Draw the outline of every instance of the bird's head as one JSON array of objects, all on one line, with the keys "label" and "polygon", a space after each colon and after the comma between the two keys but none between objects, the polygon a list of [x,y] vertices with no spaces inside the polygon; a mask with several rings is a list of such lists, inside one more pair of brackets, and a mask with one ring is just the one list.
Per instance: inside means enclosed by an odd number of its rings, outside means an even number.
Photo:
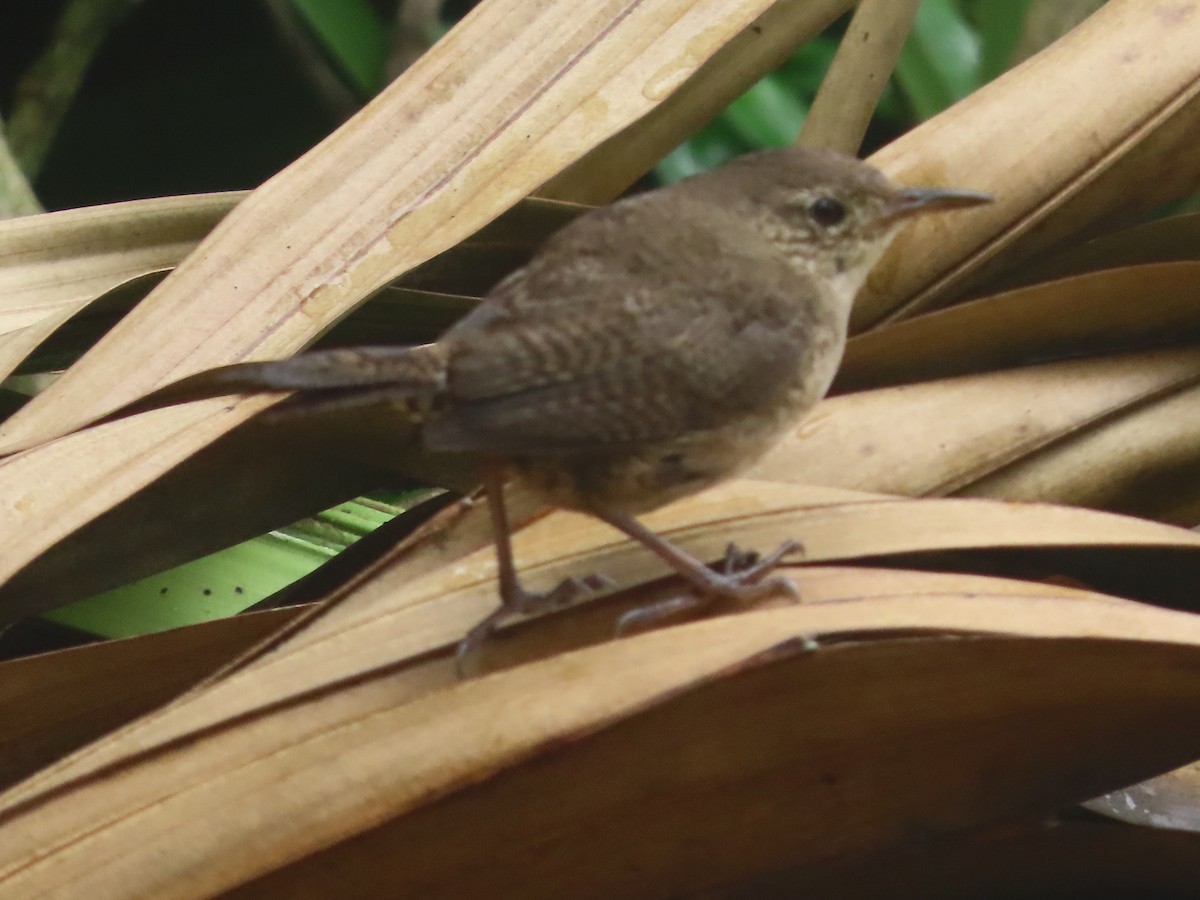
[{"label": "bird's head", "polygon": [[792,264],[824,280],[845,286],[852,298],[897,232],[909,218],[937,211],[965,208],[991,202],[992,196],[974,191],[943,188],[909,188],[896,186],[874,167],[853,157],[830,150],[791,148],[750,154],[687,182],[695,191],[711,195],[731,216],[740,219],[780,251]]}]

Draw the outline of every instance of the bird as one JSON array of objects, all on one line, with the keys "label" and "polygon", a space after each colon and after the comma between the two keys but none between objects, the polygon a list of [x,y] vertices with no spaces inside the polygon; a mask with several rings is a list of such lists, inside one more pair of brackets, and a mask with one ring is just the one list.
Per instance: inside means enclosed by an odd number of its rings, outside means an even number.
[{"label": "bird", "polygon": [[[502,485],[510,478],[521,481],[551,506],[592,515],[645,546],[678,573],[690,588],[681,606],[699,608],[720,600],[745,605],[774,594],[798,595],[793,582],[774,571],[801,544],[790,540],[764,556],[731,547],[722,566],[710,567],[640,523],[638,516],[733,477],[760,459],[826,395],[843,355],[854,298],[903,224],[921,214],[979,206],[993,198],[975,190],[899,187],[866,162],[838,151],[793,147],[747,154],[711,171],[589,211],[552,235],[527,263],[501,280],[475,308],[432,343],[414,347],[366,346],[308,352],[286,359],[232,364],[177,383],[176,397],[201,383],[206,394],[283,390],[336,397],[339,406],[386,403],[409,419],[430,451],[468,455],[476,460],[486,492],[496,545],[500,606],[470,631],[459,645],[459,660],[469,655],[505,620],[560,606],[604,585],[601,576],[575,577],[542,594],[523,587],[514,560]],[[636,610],[623,625],[653,622],[681,603]]]}]

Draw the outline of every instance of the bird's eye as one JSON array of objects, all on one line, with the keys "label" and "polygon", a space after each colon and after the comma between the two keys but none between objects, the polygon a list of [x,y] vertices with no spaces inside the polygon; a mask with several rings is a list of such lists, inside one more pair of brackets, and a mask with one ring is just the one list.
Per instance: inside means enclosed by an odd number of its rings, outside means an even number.
[{"label": "bird's eye", "polygon": [[847,213],[845,206],[834,198],[822,196],[814,200],[809,207],[809,213],[813,220],[819,225],[826,228],[835,226],[843,221]]}]

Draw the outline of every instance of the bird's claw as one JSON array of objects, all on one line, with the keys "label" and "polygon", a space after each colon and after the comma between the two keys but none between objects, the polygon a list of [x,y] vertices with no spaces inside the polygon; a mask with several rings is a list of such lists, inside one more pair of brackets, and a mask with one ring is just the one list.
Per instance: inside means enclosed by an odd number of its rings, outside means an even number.
[{"label": "bird's claw", "polygon": [[805,552],[802,543],[789,539],[782,543],[766,557],[753,550],[743,550],[732,542],[727,546],[725,555],[718,567],[719,572],[741,584],[753,584],[778,566],[784,558],[792,554]]},{"label": "bird's claw", "polygon": [[475,625],[459,643],[456,652],[456,666],[460,677],[468,677],[474,673],[473,663],[478,651],[499,625],[510,618],[535,615],[559,609],[584,596],[614,587],[614,581],[598,572],[581,577],[568,577],[549,591],[539,593],[525,590],[518,585],[517,590],[509,596],[503,597],[501,606]]},{"label": "bird's claw", "polygon": [[630,610],[620,616],[614,629],[614,637],[623,637],[630,633],[646,630],[664,621],[707,604],[706,598],[695,594],[687,594],[670,598]]},{"label": "bird's claw", "polygon": [[584,596],[597,593],[615,586],[614,582],[608,577],[598,573],[593,573],[582,577],[570,577],[565,579],[550,591],[540,594],[525,592],[513,607],[513,611],[525,615],[537,614],[561,608]]}]

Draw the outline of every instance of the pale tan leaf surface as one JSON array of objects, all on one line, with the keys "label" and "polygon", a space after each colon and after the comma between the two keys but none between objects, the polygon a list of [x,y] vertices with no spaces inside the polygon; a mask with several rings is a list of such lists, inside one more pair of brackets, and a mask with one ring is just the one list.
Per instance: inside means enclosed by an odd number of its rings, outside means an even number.
[{"label": "pale tan leaf surface", "polygon": [[[1074,360],[852,394],[825,401],[774,451],[752,471],[754,477],[914,496],[939,495],[976,490],[973,486],[1019,462],[1038,474],[1043,456],[1060,447],[1082,447],[1105,426],[1146,410],[1163,408],[1186,396],[1200,378],[1200,349],[1185,348],[1114,357]],[[1022,493],[1019,498],[1084,503],[1077,495],[1078,482],[1041,477],[1038,494]],[[1149,473],[1139,452],[1151,455],[1172,452],[1143,431],[1141,441],[1123,445],[1122,451]],[[1127,462],[1109,455],[1109,468]],[[1085,477],[1096,480],[1101,473],[1091,469]],[[988,496],[1015,496],[990,490]],[[1177,427],[1187,437],[1186,422]]]},{"label": "pale tan leaf surface", "polygon": [[[328,341],[376,343],[415,343],[435,339],[456,317],[463,314],[504,275],[525,262],[548,236],[587,209],[577,204],[528,197],[460,243],[409,271],[397,285],[382,288],[371,303],[350,313],[323,336]],[[137,202],[81,210],[102,218],[113,242],[136,247],[144,229],[155,224],[142,222],[155,212]],[[130,310],[131,301],[111,293],[80,302],[73,310],[75,317],[84,310],[98,320],[91,327],[95,333],[88,346]],[[84,256],[88,244],[70,247],[75,256],[67,255],[72,268],[80,270],[79,279],[94,282],[105,277],[105,258]],[[27,293],[39,288],[45,274],[27,269],[14,274],[15,289]],[[167,198],[192,217],[211,200],[202,195],[193,203],[190,197]],[[132,289],[140,277],[160,270],[141,270],[132,262],[126,274],[135,280],[121,283],[135,301],[145,298]],[[43,443],[53,436],[46,434],[26,444],[7,445],[2,452],[10,454]],[[179,262],[177,258],[163,257],[167,270]],[[223,194],[230,204],[244,194]],[[62,433],[68,433],[87,423],[79,421]],[[428,322],[423,331],[418,324],[423,317]]]},{"label": "pale tan leaf surface", "polygon": [[743,10],[760,10],[755,19],[742,19],[746,24],[739,33],[697,68],[696,54],[689,45],[682,53],[666,60],[647,80],[628,88],[657,103],[645,115],[587,153],[538,190],[541,195],[580,202],[606,203],[618,196],[676,146],[697,131],[758,80],[784,63],[796,48],[815,36],[853,4],[853,0],[776,0],[771,4],[751,3],[725,6],[719,16],[743,15]]},{"label": "pale tan leaf surface", "polygon": [[[1066,508],[956,501],[931,504],[818,488],[742,481],[730,483],[646,516],[649,525],[700,559],[720,560],[730,539],[765,552],[790,537],[804,541],[804,562],[820,563],[960,549],[1018,547],[1173,547],[1182,551],[1200,549],[1200,537],[1187,530]],[[338,604],[253,667],[278,670],[275,683],[290,689],[309,676],[293,670],[297,654],[318,644],[356,648],[339,663],[347,675],[372,661],[381,666],[398,653],[415,654],[455,640],[496,605],[494,555],[490,545],[486,510],[481,506],[458,515],[452,527],[431,527],[429,538],[418,537],[397,565],[374,573],[340,595]],[[517,653],[524,659],[607,638],[621,613],[649,601],[636,586],[669,575],[664,563],[589,516],[558,512],[534,518],[539,507],[532,498],[509,491],[515,522],[535,519],[514,538],[523,582],[532,590],[547,590],[568,577],[598,571],[614,581],[615,597],[558,620],[562,626],[538,649]],[[672,579],[653,592],[655,597],[679,590]]]},{"label": "pale tan leaf surface", "polygon": [[[586,208],[577,205],[528,197],[469,238],[406,274],[398,284],[383,288],[366,303],[339,321],[318,340],[318,346],[353,343],[379,344],[383,343],[414,344],[432,341],[478,302],[478,298],[511,270],[524,263],[547,237]],[[132,279],[103,294],[78,304],[66,322],[23,359],[22,369],[35,372],[60,369],[77,359],[146,295],[169,268],[137,274],[137,266],[131,267]],[[114,217],[112,226],[123,242],[136,243],[141,237],[142,208],[130,203],[134,208]],[[87,271],[100,269],[105,260],[78,256],[74,262]],[[33,348],[22,343],[22,352]],[[179,259],[168,260],[172,267]]]},{"label": "pale tan leaf surface", "polygon": [[856,391],[909,382],[924,381],[1074,356],[1095,355],[1193,339],[1200,333],[1200,265],[1199,261],[1139,265],[1065,278],[983,298],[876,329],[850,339],[835,387],[836,392]]},{"label": "pale tan leaf surface", "polygon": [[107,731],[157,707],[183,692],[235,655],[246,650],[298,615],[297,609],[259,612],[130,639],[104,642],[0,663],[0,784],[6,786],[30,774]]},{"label": "pale tan leaf surface", "polygon": [[[457,516],[452,527],[434,527],[391,567],[379,567],[336,594],[337,605],[306,620],[304,629],[272,643],[269,652],[240,664],[216,683],[40,774],[21,790],[41,789],[162,742],[211,727],[227,718],[284,702],[302,692],[326,690],[331,682],[359,677],[374,668],[436,652],[436,662],[413,673],[412,691],[454,682],[456,676],[446,653],[497,601],[494,555],[488,543],[486,510],[479,506]],[[1200,548],[1200,535],[1155,523],[1066,508],[967,501],[918,502],[825,489],[736,481],[648,516],[646,523],[701,558],[720,559],[729,540],[764,551],[793,536],[805,541],[805,561],[819,563],[884,556],[890,559],[952,548],[1048,547],[1171,548],[1192,553]],[[480,662],[483,668],[527,660],[610,638],[617,618],[628,608],[670,596],[680,588],[674,578],[646,590],[628,590],[668,574],[659,561],[606,526],[581,515],[557,513],[539,519],[516,535],[515,546],[524,582],[534,590],[550,587],[566,577],[598,570],[614,580],[618,593],[610,600],[546,619],[507,649],[499,639]],[[517,521],[530,517],[533,507],[528,498],[516,497]],[[1062,589],[1033,585],[1036,596],[1063,598]]]},{"label": "pale tan leaf surface", "polygon": [[0,378],[12,372],[34,347],[97,296],[137,277],[174,266],[235,206],[245,193],[227,193],[133,201],[23,217],[0,222]]},{"label": "pale tan leaf surface", "polygon": [[927,217],[902,233],[872,275],[855,308],[857,329],[948,303],[968,282],[977,283],[1120,214],[1131,215],[1192,190],[1200,180],[1200,158],[1192,151],[1200,137],[1200,56],[1193,51],[1200,41],[1200,0],[1113,0],[1082,25],[1038,55],[876,153],[871,160],[901,183],[947,185],[990,191],[998,195],[995,204],[951,217]]},{"label": "pale tan leaf surface", "polygon": [[[285,647],[282,681],[267,686],[266,690],[286,697],[302,685],[288,682],[296,673],[288,668],[297,658],[295,652],[329,637],[335,646],[341,644],[339,635],[349,635],[350,642],[366,638],[370,647],[381,634],[370,622],[393,621],[396,606],[422,602],[431,591],[412,584],[473,553],[473,566],[455,568],[451,582],[456,586],[465,580],[469,590],[483,594],[475,603],[481,610],[497,600],[493,555],[491,526],[483,505],[466,501],[444,510],[389,553],[334,591],[330,603],[280,632],[259,651],[235,661],[217,679],[227,678],[266,655],[273,663],[278,661],[277,647]],[[149,726],[147,741],[167,731],[184,733],[220,709],[221,699],[216,704],[194,708],[169,708],[155,721],[142,720],[129,728],[128,741],[90,748],[79,756],[41,772],[25,786],[54,783],[67,774],[102,764],[114,749],[118,753],[143,745],[142,732]],[[458,620],[443,624],[434,619],[435,636],[416,634],[420,651],[448,646],[473,624],[474,609],[460,612]],[[510,519],[515,527],[546,513],[540,501],[516,491],[510,491],[509,504]],[[379,644],[377,658],[393,661],[403,648]],[[342,661],[349,669],[362,668],[359,651],[351,650]],[[388,628],[385,643],[408,633],[411,623],[401,621],[398,632]],[[455,677],[449,667],[438,668],[437,683],[443,684]],[[313,672],[302,665],[304,683]],[[435,581],[432,590],[436,592],[443,582]],[[390,576],[385,580],[378,577],[385,571]],[[604,636],[611,636],[611,621]]]},{"label": "pale tan leaf surface", "polygon": [[1172,393],[1095,426],[1077,440],[1063,441],[987,474],[960,491],[964,495],[1021,501],[1035,499],[1102,508],[1166,521],[1190,527],[1200,522],[1200,430],[1196,427],[1195,412],[1200,401],[1200,384]]},{"label": "pale tan leaf surface", "polygon": [[1004,275],[999,282],[1005,285],[1017,286],[1093,272],[1153,263],[1200,261],[1200,213],[1159,219],[1103,236],[1032,262]]},{"label": "pale tan leaf surface", "polygon": [[[154,709],[221,668],[302,615],[299,609],[284,609],[250,614],[126,640],[105,642],[0,664],[0,785],[7,786],[104,733]],[[917,573],[897,570],[814,567],[795,571],[807,603],[885,596],[1002,595],[1096,599],[1098,595],[1066,587],[970,575]],[[488,665],[507,665],[543,654],[548,639],[525,627],[488,650]],[[610,628],[612,609],[585,614]],[[551,628],[551,643],[555,632],[552,623],[542,623],[537,629]],[[405,567],[411,578],[413,565]]]},{"label": "pale tan leaf surface", "polygon": [[12,375],[18,377],[25,375],[56,375],[69,367],[164,278],[169,269],[161,269],[137,275],[90,299],[81,301],[73,312],[38,341],[31,340],[12,356],[15,360],[20,356]]},{"label": "pale tan leaf surface", "polygon": [[[1004,254],[980,268],[974,283],[987,284],[992,278],[1001,278],[1014,264],[1030,258],[1039,258],[1047,249],[1056,250],[1077,244],[1080,239],[1106,233],[1116,226],[1131,224],[1168,202],[1188,196],[1200,188],[1200,165],[1193,151],[1200,133],[1200,85],[1194,80],[1181,89],[1179,96],[1170,100],[1159,115],[1151,116],[1146,124],[1130,141],[1132,148],[1101,173],[1087,188],[1069,199],[1033,231]],[[1185,15],[1194,15],[1196,11],[1183,9]]]},{"label": "pale tan leaf surface", "polygon": [[[179,196],[95,206],[0,223],[0,370],[9,373],[64,325],[85,312],[97,319],[89,345],[145,294],[132,289],[148,275],[166,273],[176,266],[230,209],[245,196],[245,191],[216,194]],[[527,197],[474,235],[404,275],[405,289],[385,290],[393,304],[402,299],[427,305],[430,292],[442,294],[458,289],[479,295],[514,267],[523,264],[546,237],[587,208],[580,205]],[[112,296],[120,288],[129,288],[130,299]],[[115,300],[110,307],[97,312],[97,305]],[[345,333],[346,319],[333,329]]]},{"label": "pale tan leaf surface", "polygon": [[[333,879],[353,895],[379,883],[420,884],[434,896],[491,896],[498,879],[522,896],[562,896],[565,884],[586,885],[586,896],[653,896],[696,889],[792,862],[893,847],[909,839],[914,820],[936,835],[1045,812],[1200,755],[1200,729],[1185,712],[1200,701],[1200,620],[1190,615],[1121,603],[1008,598],[972,602],[864,601],[797,606],[680,627],[565,655],[403,701],[396,691],[408,667],[402,664],[150,751],[7,812],[0,885],[16,892],[104,897],[139,892],[162,897],[200,897],[240,884],[374,828],[380,830],[281,874],[296,896],[328,896]],[[802,635],[819,635],[840,645],[805,652]],[[995,635],[946,640],[937,633]]]},{"label": "pale tan leaf surface", "polygon": [[[316,342],[315,348],[356,344],[384,344],[407,345],[433,342],[451,325],[478,303],[478,297],[436,291],[394,286],[388,286],[375,294],[369,301],[338,322]],[[138,278],[94,299],[33,351],[18,368],[17,375],[60,371],[72,364],[139,302],[163,276],[164,272]],[[469,240],[443,255],[473,257],[475,248]]]},{"label": "pale tan leaf surface", "polygon": [[[1079,714],[1064,713],[1055,701],[1039,703],[1042,715],[1067,719],[1049,728],[1027,709],[1015,713],[1006,702],[972,714],[962,695],[987,694],[988,673],[941,669],[948,647],[939,647],[926,660],[940,671],[924,680],[924,705],[905,689],[910,670],[895,656],[881,654],[865,662],[861,692],[847,695],[820,678],[825,699],[796,703],[775,693],[783,682],[801,694],[814,669],[797,660],[793,672],[774,679],[747,674],[744,693],[730,679],[679,701],[678,711],[650,712],[588,742],[569,744],[553,756],[440,802],[245,887],[233,896],[320,896],[335,886],[365,894],[385,883],[430,885],[428,896],[483,897],[501,882],[523,896],[672,896],[792,862],[806,867],[824,856],[875,851],[914,840],[914,830],[928,841],[961,828],[972,810],[987,809],[1001,821],[1026,802],[1044,810],[1098,773],[1055,744],[1049,730],[1070,747],[1094,738],[1106,756],[1120,741],[1101,729],[1080,735]],[[1059,690],[1064,660],[1089,672],[1096,663],[1064,646],[1013,651],[1030,668],[1020,680],[1027,691]],[[879,741],[863,751],[862,718],[876,724],[880,704],[896,703],[895,720],[869,733]],[[989,674],[1007,681],[1010,662],[986,652],[974,663],[996,665]],[[1026,738],[1040,749],[1051,770],[1029,777],[1038,766]],[[946,696],[945,717],[923,715]],[[588,759],[586,774],[571,766],[575,758]],[[1125,687],[1113,698],[1137,704]],[[957,729],[981,729],[967,742]],[[995,740],[980,760],[978,743]],[[1079,700],[1086,687],[1061,692]],[[1048,785],[1053,772],[1069,783]],[[1019,721],[1020,736],[1006,727]],[[929,730],[913,726],[918,716]],[[948,772],[938,762],[952,758]],[[889,822],[893,808],[905,811]],[[1156,736],[1168,725],[1149,728]]]}]

